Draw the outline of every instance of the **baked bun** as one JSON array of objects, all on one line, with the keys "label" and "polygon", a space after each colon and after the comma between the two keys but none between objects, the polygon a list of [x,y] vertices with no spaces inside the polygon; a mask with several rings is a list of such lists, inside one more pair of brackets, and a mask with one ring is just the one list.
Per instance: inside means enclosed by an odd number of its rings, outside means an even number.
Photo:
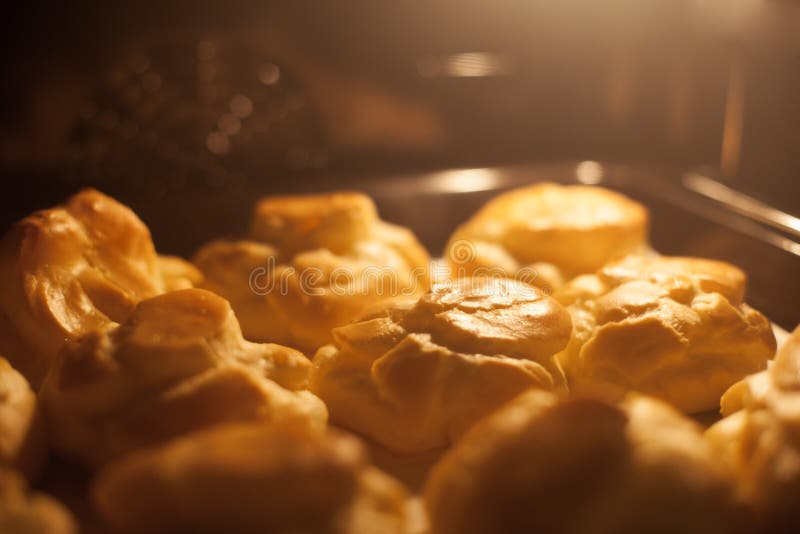
[{"label": "baked bun", "polygon": [[310,352],[331,340],[330,329],[351,322],[366,307],[386,297],[400,295],[418,295],[428,288],[428,255],[410,231],[381,221],[372,202],[367,196],[356,193],[337,193],[324,195],[265,198],[256,206],[250,241],[217,241],[209,243],[197,252],[194,261],[205,276],[204,287],[221,295],[230,301],[240,320],[245,337],[252,340],[282,343]]},{"label": "baked bun", "polygon": [[560,401],[547,391],[526,392],[472,428],[433,470],[423,493],[433,532],[438,534],[527,533],[619,533],[732,532],[738,515],[734,506],[732,480],[722,464],[716,461],[698,426],[665,404],[642,396],[628,396],[619,407],[599,400],[580,398]]},{"label": "baked bun", "polygon": [[762,407],[769,402],[769,397],[779,397],[784,393],[796,392],[800,394],[800,326],[798,326],[786,340],[777,352],[768,369],[748,376],[731,386],[723,395],[720,401],[720,410],[723,416],[728,416],[740,410],[751,407],[755,408]]},{"label": "baked bun", "polygon": [[84,190],[56,208],[36,212],[15,224],[0,242],[0,351],[37,389],[51,362],[65,341],[114,321],[123,322],[139,300],[157,295],[166,289],[149,231],[129,208],[94,190]]},{"label": "baked bun", "polygon": [[383,473],[367,465],[363,448],[357,439],[332,430],[318,434],[303,428],[240,423],[225,425],[179,438],[163,446],[139,452],[111,465],[100,474],[93,487],[93,500],[102,515],[123,532],[171,533],[176,532],[210,533],[231,532],[239,534],[272,532],[279,533],[299,532],[341,534],[404,534],[406,494],[402,486]]},{"label": "baked bun", "polygon": [[139,303],[124,323],[95,330],[67,344],[59,355],[42,388],[41,398],[46,411],[51,442],[56,450],[91,466],[98,466],[135,450],[187,432],[222,422],[252,419],[269,421],[292,420],[314,427],[325,425],[327,413],[321,401],[306,390],[310,363],[300,352],[278,345],[252,343],[244,340],[233,312],[225,300],[205,290],[189,289],[164,294]]},{"label": "baked bun", "polygon": [[163,289],[166,291],[171,291],[196,287],[201,285],[203,277],[201,272],[191,263],[177,256],[163,255],[158,255],[158,261],[159,269],[163,283]]},{"label": "baked bun", "polygon": [[642,205],[622,195],[603,188],[586,186],[564,186],[551,183],[543,183],[510,191],[491,200],[453,234],[445,254],[456,276],[470,276],[479,272],[484,275],[496,271],[512,276],[524,274],[524,281],[542,286],[558,286],[563,278],[570,278],[579,274],[594,272],[608,262],[646,246],[648,230],[648,212]]},{"label": "baked bun", "polygon": [[745,288],[745,274],[727,263],[691,258],[646,256],[632,256],[606,266],[596,274],[578,277],[555,294],[555,298],[568,305],[573,321],[573,335],[567,349],[559,355],[571,390],[601,392],[615,400],[631,389],[666,400],[684,412],[693,413],[716,409],[721,394],[732,384],[746,375],[764,368],[774,353],[776,342],[769,322],[762,314],[743,303]]},{"label": "baked bun", "polygon": [[13,369],[6,359],[0,357],[0,468],[9,467],[21,470],[30,478],[38,474],[43,464],[46,450],[43,422],[38,406],[36,396],[23,376]]},{"label": "baked bun", "polygon": [[569,315],[563,307],[531,286],[509,279],[467,278],[437,286],[420,298],[386,301],[371,309],[356,322],[333,330],[335,344],[320,348],[314,359],[310,388],[326,402],[334,422],[363,434],[392,451],[402,453],[419,452],[448,445],[476,421],[529,387],[564,389],[563,375],[553,356],[567,344],[571,328]]},{"label": "baked bun", "polygon": [[78,529],[72,516],[64,506],[47,496],[36,493],[29,493],[24,477],[12,471],[0,467],[0,531],[4,534],[78,534]]},{"label": "baked bun", "polygon": [[705,435],[716,446],[719,456],[728,461],[738,475],[741,492],[757,512],[762,522],[761,529],[766,532],[796,532],[800,519],[797,503],[800,498],[800,373],[800,326],[785,343],[768,370],[751,376],[733,386],[723,397],[721,403],[723,413],[726,417],[711,427]]}]

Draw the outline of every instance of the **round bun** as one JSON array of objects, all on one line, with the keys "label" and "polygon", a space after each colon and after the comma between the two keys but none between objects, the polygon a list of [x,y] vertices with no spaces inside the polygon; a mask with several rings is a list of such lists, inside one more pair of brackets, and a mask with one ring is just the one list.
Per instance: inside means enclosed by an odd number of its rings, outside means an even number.
[{"label": "round bun", "polygon": [[453,234],[448,245],[446,256],[456,276],[472,276],[479,270],[483,275],[498,269],[509,276],[525,268],[542,276],[539,285],[557,284],[561,276],[552,274],[553,266],[568,279],[579,274],[594,272],[608,262],[645,247],[648,233],[648,212],[642,205],[622,195],[603,188],[586,186],[564,186],[551,183],[543,183],[507,192],[491,200]]},{"label": "round bun", "polygon": [[21,220],[5,235],[0,244],[0,350],[37,389],[63,342],[112,322],[123,322],[139,300],[157,295],[166,289],[149,231],[130,209],[97,191],[88,189],[70,198],[62,206],[37,212]]},{"label": "round bun", "polygon": [[267,421],[294,420],[313,427],[325,425],[327,413],[321,401],[306,390],[310,363],[300,352],[278,345],[252,343],[244,340],[233,312],[226,301],[210,292],[198,289],[187,289],[164,294],[139,303],[126,322],[88,333],[64,346],[42,388],[41,398],[46,411],[51,442],[64,455],[78,459],[91,466],[98,466],[132,451],[196,429],[227,421],[258,419]]},{"label": "round bun", "polygon": [[42,494],[29,492],[24,478],[15,472],[0,468],[0,531],[4,534],[78,534],[78,528],[74,519],[65,507],[51,498]]},{"label": "round bun", "polygon": [[775,401],[773,398],[782,398],[782,394],[790,392],[800,392],[800,326],[798,326],[780,347],[768,369],[748,376],[731,386],[722,396],[720,403],[720,411],[724,417],[746,408],[758,408]]},{"label": "round bun", "polygon": [[171,533],[176,532],[214,533],[313,532],[337,534],[361,534],[367,532],[387,534],[404,534],[406,493],[400,484],[367,464],[362,446],[357,439],[332,430],[322,433],[289,426],[266,426],[255,424],[228,424],[177,439],[161,447],[134,454],[110,466],[100,474],[93,487],[93,499],[102,515],[123,532]]},{"label": "round bun", "polygon": [[303,251],[324,248],[335,254],[346,254],[354,243],[371,240],[375,224],[379,222],[376,207],[368,196],[354,192],[337,192],[339,193],[302,196],[273,196],[260,199],[256,205],[251,224],[251,235],[255,240],[270,244],[290,255],[296,254]]},{"label": "round bun", "polygon": [[745,276],[739,269],[721,262],[691,258],[644,256],[633,256],[606,266],[596,274],[578,277],[554,295],[569,307],[574,326],[572,338],[566,350],[559,355],[571,390],[606,393],[612,399],[620,398],[627,391],[634,390],[666,400],[688,414],[716,409],[721,395],[732,384],[746,375],[764,368],[774,353],[776,342],[769,322],[762,314],[743,303]]},{"label": "round bun", "polygon": [[337,193],[324,195],[266,198],[258,203],[252,225],[252,239],[248,241],[214,241],[201,248],[194,257],[194,262],[205,275],[204,287],[228,298],[240,319],[245,337],[252,340],[282,343],[310,352],[331,341],[330,329],[349,323],[367,307],[386,297],[400,295],[420,295],[428,286],[428,255],[410,231],[381,221],[371,200],[364,195],[355,193]]},{"label": "round bun", "polygon": [[628,397],[620,407],[598,400],[579,398],[561,401],[547,391],[526,392],[474,427],[434,468],[423,493],[433,532],[438,534],[531,533],[617,533],[731,532],[737,516],[733,500],[733,484],[724,466],[716,461],[698,426],[661,402],[641,396]]},{"label": "round bun", "polygon": [[756,511],[761,521],[761,532],[794,532],[800,522],[800,511],[796,505],[800,496],[800,373],[800,327],[798,327],[779,351],[769,369],[746,378],[729,389],[721,399],[722,412],[726,417],[711,427],[705,434],[715,446],[720,457],[724,458],[737,473],[741,492]]},{"label": "round bun", "polygon": [[46,453],[46,447],[43,423],[35,394],[25,378],[12,367],[6,359],[0,357],[0,468],[7,467],[19,469],[31,479],[40,472]]},{"label": "round bun", "polygon": [[563,307],[531,286],[509,279],[475,278],[435,286],[421,298],[387,301],[376,306],[354,323],[334,330],[335,344],[322,347],[315,356],[310,388],[327,403],[333,421],[367,436],[395,453],[420,452],[448,445],[481,417],[527,388],[564,389],[563,375],[553,356],[567,344],[571,328],[569,315]]}]

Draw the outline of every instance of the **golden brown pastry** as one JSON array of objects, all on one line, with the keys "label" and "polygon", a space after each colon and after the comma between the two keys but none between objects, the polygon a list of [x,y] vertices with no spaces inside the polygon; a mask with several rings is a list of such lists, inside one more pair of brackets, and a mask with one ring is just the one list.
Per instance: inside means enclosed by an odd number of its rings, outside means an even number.
[{"label": "golden brown pastry", "polygon": [[201,272],[191,263],[177,256],[165,255],[158,255],[158,261],[159,269],[165,291],[171,291],[196,287],[201,285],[203,277]]},{"label": "golden brown pastry", "polygon": [[46,447],[43,422],[35,394],[23,376],[13,369],[6,359],[0,357],[0,468],[9,467],[21,470],[29,477],[34,477],[41,469],[46,452]]},{"label": "golden brown pastry", "polygon": [[627,391],[635,390],[666,400],[685,412],[694,413],[715,409],[721,395],[730,385],[750,373],[763,369],[775,350],[775,340],[769,321],[757,311],[744,304],[745,274],[727,263],[691,258],[646,256],[632,256],[608,265],[595,274],[578,277],[555,294],[555,298],[568,305],[573,321],[573,335],[568,347],[558,357],[563,366],[571,390],[601,392],[618,399]]},{"label": "golden brown pastry", "polygon": [[682,532],[703,533],[732,532],[741,521],[734,500],[732,479],[722,463],[715,458],[699,427],[665,404],[643,396],[628,396],[619,407],[599,400],[580,398],[560,401],[547,391],[526,392],[475,426],[443,458],[430,475],[424,494],[433,532],[438,534],[521,533],[671,533]]},{"label": "golden brown pastry", "polygon": [[56,354],[65,341],[114,321],[123,321],[139,300],[159,294],[166,289],[149,231],[129,208],[90,188],[70,198],[61,206],[36,212],[17,223],[0,241],[0,352],[37,388]]},{"label": "golden brown pastry", "polygon": [[321,401],[306,390],[310,362],[300,352],[278,345],[252,343],[244,340],[233,312],[225,300],[205,290],[187,289],[164,294],[139,303],[125,322],[90,332],[66,345],[59,355],[42,388],[41,398],[46,411],[51,442],[57,451],[96,467],[132,451],[190,431],[223,422],[251,419],[270,421],[292,420],[314,427],[324,426],[328,414]]},{"label": "golden brown pastry", "polygon": [[29,493],[24,477],[12,471],[0,467],[0,531],[4,534],[78,534],[78,529],[72,516],[64,506],[47,496],[37,493]]},{"label": "golden brown pastry", "polygon": [[402,486],[383,473],[367,465],[363,448],[356,438],[337,432],[315,433],[303,428],[240,423],[225,425],[177,439],[163,446],[136,453],[111,465],[101,473],[93,487],[93,499],[102,515],[122,531],[137,533],[246,533],[404,534],[406,494]]},{"label": "golden brown pastry", "polygon": [[335,344],[320,348],[314,359],[310,388],[326,402],[333,421],[367,436],[388,449],[402,453],[419,452],[448,445],[480,418],[529,387],[563,390],[565,380],[553,355],[566,345],[570,332],[570,319],[563,307],[531,286],[509,279],[476,278],[438,285],[419,299],[404,299],[384,302],[371,309],[356,322],[333,330]]},{"label": "golden brown pastry", "polygon": [[266,198],[259,202],[253,220],[250,241],[214,241],[197,252],[194,261],[205,276],[204,287],[225,297],[231,302],[241,322],[245,337],[252,340],[283,343],[310,352],[331,341],[330,330],[353,320],[366,307],[386,297],[402,295],[419,295],[428,288],[428,255],[409,230],[381,221],[371,200],[364,195],[356,193],[337,193],[324,195]]},{"label": "golden brown pastry", "polygon": [[800,522],[800,509],[796,506],[800,495],[800,373],[800,326],[780,349],[768,370],[748,377],[727,391],[721,401],[723,414],[728,416],[707,430],[707,437],[715,445],[720,456],[729,462],[737,474],[742,494],[758,513],[762,523],[762,530],[772,532],[795,532]]},{"label": "golden brown pastry", "polygon": [[446,255],[455,276],[468,276],[501,272],[539,286],[557,288],[564,280],[580,274],[594,272],[608,262],[645,247],[648,233],[648,213],[642,205],[622,195],[603,188],[577,185],[563,186],[551,183],[543,183],[510,191],[491,200],[451,236]]},{"label": "golden brown pastry", "polygon": [[768,369],[748,376],[744,378],[729,388],[723,395],[720,401],[721,414],[727,416],[745,408],[756,408],[761,407],[768,403],[770,397],[779,396],[784,393],[796,392],[800,393],[800,326],[799,325],[786,340],[776,354]]}]

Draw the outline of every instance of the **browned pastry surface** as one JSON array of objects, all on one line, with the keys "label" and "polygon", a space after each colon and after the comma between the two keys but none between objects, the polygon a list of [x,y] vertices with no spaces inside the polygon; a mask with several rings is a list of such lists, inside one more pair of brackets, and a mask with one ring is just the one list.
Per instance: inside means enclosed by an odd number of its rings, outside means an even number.
[{"label": "browned pastry surface", "polygon": [[177,256],[163,255],[158,255],[158,262],[159,268],[163,282],[165,291],[170,291],[195,287],[200,286],[203,278],[202,273],[191,263]]},{"label": "browned pastry surface", "polygon": [[722,413],[727,416],[707,431],[707,437],[716,447],[719,454],[730,464],[737,474],[741,493],[758,513],[764,524],[763,531],[778,532],[795,532],[800,521],[800,510],[797,505],[800,494],[800,373],[800,326],[782,346],[768,370],[749,376],[730,388],[721,399]]},{"label": "browned pastry surface", "polygon": [[299,352],[281,345],[252,343],[244,340],[233,312],[225,300],[205,290],[187,289],[164,294],[139,303],[124,323],[93,331],[67,344],[61,352],[42,388],[42,401],[46,409],[51,441],[56,450],[69,457],[97,466],[137,449],[192,430],[223,422],[255,418],[265,421],[295,420],[314,427],[323,426],[328,415],[321,401],[306,390],[310,362]]},{"label": "browned pastry surface", "polygon": [[157,295],[167,289],[149,231],[142,221],[127,207],[94,190],[84,190],[57,207],[36,212],[20,221],[4,236],[0,244],[0,351],[37,388],[54,357],[65,341],[106,325],[111,321],[122,322],[139,300]]},{"label": "browned pastry surface", "polygon": [[12,471],[0,468],[0,531],[4,534],[78,534],[78,528],[71,514],[59,503],[46,495],[29,492],[23,477]]},{"label": "browned pastry surface", "polygon": [[628,397],[619,407],[600,400],[580,398],[560,401],[548,392],[534,391],[523,394],[475,426],[434,468],[424,493],[433,531],[438,534],[529,533],[660,533],[691,532],[695,533],[734,532],[747,518],[735,504],[732,478],[704,440],[699,427],[663,403],[643,396]]},{"label": "browned pastry surface", "polygon": [[721,395],[730,385],[750,373],[763,369],[775,350],[775,340],[769,321],[760,313],[744,303],[745,277],[742,271],[726,263],[694,258],[648,256],[631,256],[606,266],[595,274],[577,277],[555,294],[555,298],[568,305],[573,321],[573,336],[565,351],[559,355],[571,390],[600,392],[619,399],[628,390],[636,390],[666,400],[688,414],[715,409]]},{"label": "browned pastry surface", "polygon": [[363,448],[356,438],[331,430],[322,433],[291,426],[250,424],[225,425],[180,438],[161,447],[136,453],[108,467],[96,480],[93,493],[96,506],[111,523],[126,532],[170,533],[175,532],[215,533],[224,532],[242,533],[291,532],[358,534],[399,534],[404,533],[406,494],[401,484],[367,464]]},{"label": "browned pastry surface", "polygon": [[370,197],[356,193],[335,193],[323,195],[266,198],[258,203],[253,219],[250,240],[210,242],[196,253],[194,261],[205,277],[204,287],[230,300],[241,322],[245,336],[250,340],[279,342],[310,352],[331,341],[330,330],[353,320],[363,309],[386,297],[400,295],[418,295],[428,288],[428,254],[409,230],[380,221]]},{"label": "browned pastry surface", "polygon": [[556,287],[566,278],[595,271],[608,262],[645,247],[647,243],[648,213],[642,205],[622,195],[603,188],[586,186],[565,186],[549,183],[542,183],[514,190],[494,198],[454,232],[447,249],[446,257],[456,275],[471,276],[477,272],[500,271],[512,276],[522,268],[533,269],[539,276],[532,281],[537,285]]},{"label": "browned pastry surface", "polygon": [[800,326],[788,337],[776,354],[768,369],[748,376],[731,386],[723,395],[720,401],[720,408],[723,416],[727,416],[746,408],[758,408],[771,403],[777,399],[786,399],[785,394],[796,392],[800,393]]},{"label": "browned pastry surface", "polygon": [[0,356],[0,468],[9,467],[20,470],[30,478],[34,478],[41,470],[46,452],[46,446],[43,421],[36,397],[25,378],[10,366],[7,360]]},{"label": "browned pastry surface", "polygon": [[475,278],[436,286],[420,298],[386,301],[367,311],[358,321],[332,331],[336,344],[322,347],[315,356],[310,388],[328,404],[333,421],[367,436],[388,449],[401,453],[420,452],[448,445],[478,419],[528,387],[564,390],[563,375],[553,356],[566,345],[570,331],[570,319],[563,307],[531,286],[509,279]]}]

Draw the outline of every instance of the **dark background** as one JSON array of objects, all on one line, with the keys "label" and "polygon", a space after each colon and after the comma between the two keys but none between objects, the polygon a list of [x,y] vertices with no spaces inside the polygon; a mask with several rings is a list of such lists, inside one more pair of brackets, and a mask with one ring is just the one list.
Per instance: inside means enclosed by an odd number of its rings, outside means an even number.
[{"label": "dark background", "polygon": [[[725,182],[787,212],[799,213],[797,158],[800,140],[800,1],[577,0],[393,2],[354,1],[340,2],[143,2],[19,3],[3,17],[0,116],[0,228],[34,209],[54,204],[81,187],[93,185],[131,205],[151,227],[159,250],[188,254],[209,237],[243,230],[253,198],[268,192],[329,189],[376,183],[386,177],[457,167],[591,160],[673,169],[664,179],[701,165],[716,170]],[[245,96],[255,108],[230,135],[217,135],[235,96]],[[259,80],[265,64],[278,66],[279,80],[267,85]],[[721,161],[725,128],[731,130],[727,161]]]}]

